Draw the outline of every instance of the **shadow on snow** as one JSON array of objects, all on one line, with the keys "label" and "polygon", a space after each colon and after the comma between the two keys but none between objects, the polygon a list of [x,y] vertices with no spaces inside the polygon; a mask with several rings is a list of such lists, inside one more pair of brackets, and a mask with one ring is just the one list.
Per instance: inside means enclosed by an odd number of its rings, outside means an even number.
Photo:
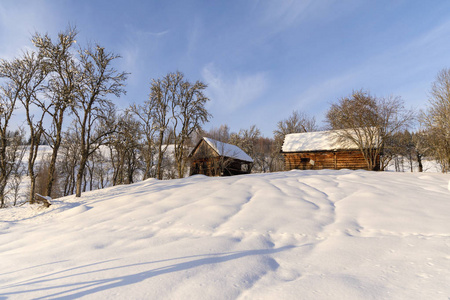
[{"label": "shadow on snow", "polygon": [[[288,250],[297,246],[286,246],[274,249],[251,250],[228,253],[211,254],[206,257],[185,262],[174,264],[129,275],[106,278],[88,281],[81,281],[38,288],[32,288],[32,285],[41,284],[49,284],[53,281],[57,281],[63,278],[67,278],[102,272],[111,270],[124,269],[145,265],[187,258],[199,257],[204,255],[185,257],[142,263],[126,265],[66,275],[55,278],[48,278],[48,277],[87,267],[113,261],[111,260],[73,268],[38,277],[33,279],[0,288],[5,289],[21,287],[28,287],[24,290],[4,293],[0,293],[0,299],[6,299],[5,297],[42,291],[48,291],[50,294],[32,299],[50,299],[54,298],[63,299],[72,299],[92,294],[114,288],[137,283],[156,276],[191,269],[205,265],[216,264],[238,259],[249,256],[264,255],[268,255]],[[62,289],[63,291],[54,292],[53,291]]]}]

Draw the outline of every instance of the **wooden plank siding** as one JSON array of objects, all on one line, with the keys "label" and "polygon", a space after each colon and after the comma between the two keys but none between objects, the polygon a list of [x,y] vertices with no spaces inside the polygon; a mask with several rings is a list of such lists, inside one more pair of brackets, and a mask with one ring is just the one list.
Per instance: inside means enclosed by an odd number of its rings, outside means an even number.
[{"label": "wooden plank siding", "polygon": [[219,156],[217,152],[208,145],[205,141],[206,140],[201,140],[200,142],[191,154],[191,156],[193,160],[198,159],[203,159],[207,158],[218,157]]},{"label": "wooden plank siding", "polygon": [[[368,169],[367,164],[360,150],[340,150],[338,151],[321,151],[299,152],[286,152],[282,153],[284,157],[286,170],[298,169],[305,170],[332,169]],[[379,156],[378,158],[378,166],[379,164]]]},{"label": "wooden plank siding", "polygon": [[224,160],[219,157],[212,157],[214,158],[202,159],[196,159],[191,161],[191,175],[202,174],[208,176],[229,176],[243,174],[248,174],[249,172],[242,169],[242,164],[249,164],[245,162],[241,162],[234,160],[230,161]]}]

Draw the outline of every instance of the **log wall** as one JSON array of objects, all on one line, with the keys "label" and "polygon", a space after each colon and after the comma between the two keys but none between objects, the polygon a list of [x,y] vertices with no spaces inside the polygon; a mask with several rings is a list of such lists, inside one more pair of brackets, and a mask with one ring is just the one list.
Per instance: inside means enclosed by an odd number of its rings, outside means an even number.
[{"label": "log wall", "polygon": [[358,150],[349,150],[345,151],[310,152],[288,153],[283,153],[285,164],[285,169],[288,170],[297,169],[306,170],[329,169],[367,169],[367,164],[362,153]]}]

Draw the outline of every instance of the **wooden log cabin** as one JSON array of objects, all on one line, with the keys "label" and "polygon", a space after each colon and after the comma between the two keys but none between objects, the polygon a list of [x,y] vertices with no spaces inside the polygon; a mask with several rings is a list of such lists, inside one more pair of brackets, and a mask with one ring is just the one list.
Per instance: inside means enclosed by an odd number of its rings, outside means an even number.
[{"label": "wooden log cabin", "polygon": [[[349,142],[343,143],[338,141],[338,136],[335,131],[321,131],[319,132],[295,133],[286,135],[281,152],[284,157],[285,165],[286,170],[298,169],[305,170],[330,169],[368,169],[368,165],[361,151],[356,144]],[[379,169],[380,165],[380,158],[378,154],[377,161],[377,165],[374,169]]]},{"label": "wooden log cabin", "polygon": [[246,174],[250,173],[252,162],[253,164],[253,159],[237,146],[225,143],[209,138],[204,137],[196,145],[189,155],[190,161],[190,175],[202,174],[209,176],[229,176],[233,175]]}]

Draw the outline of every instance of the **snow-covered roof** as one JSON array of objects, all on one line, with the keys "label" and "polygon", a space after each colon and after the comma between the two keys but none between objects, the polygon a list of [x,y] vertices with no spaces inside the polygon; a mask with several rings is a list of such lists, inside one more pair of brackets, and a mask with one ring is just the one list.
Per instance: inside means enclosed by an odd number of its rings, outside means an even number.
[{"label": "snow-covered roof", "polygon": [[210,138],[204,137],[203,139],[221,156],[229,157],[232,158],[248,162],[253,162],[253,159],[248,155],[241,149],[238,147],[234,145],[221,142]]},{"label": "snow-covered roof", "polygon": [[312,132],[300,133],[286,134],[284,142],[282,148],[282,152],[293,152],[310,151],[314,151],[349,150],[355,150],[359,147],[351,141],[347,142],[343,142],[339,141],[338,136],[338,131],[333,130],[331,131],[324,131]]}]

